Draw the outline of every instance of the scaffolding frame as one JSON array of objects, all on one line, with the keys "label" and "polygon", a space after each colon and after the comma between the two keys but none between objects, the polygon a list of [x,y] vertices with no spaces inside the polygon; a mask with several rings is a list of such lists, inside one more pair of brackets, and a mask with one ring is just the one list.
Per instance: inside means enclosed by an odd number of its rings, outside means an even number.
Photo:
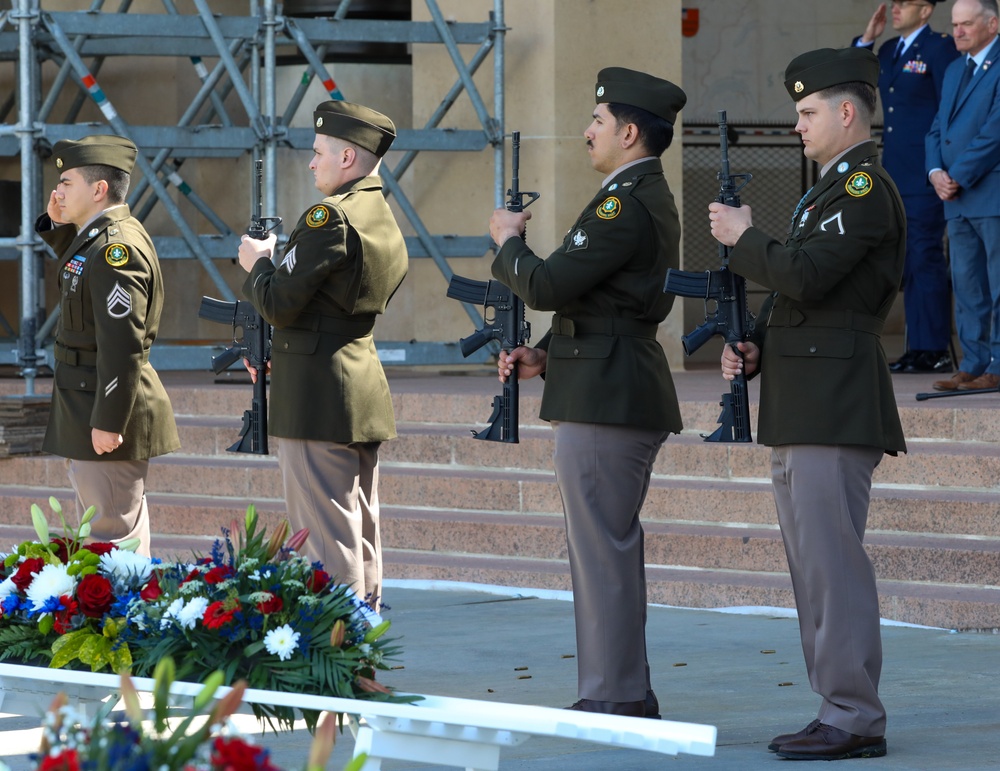
[{"label": "scaffolding frame", "polygon": [[[162,0],[166,14],[130,14],[131,0],[119,0],[118,10],[104,11],[105,0],[93,0],[88,11],[45,11],[42,0],[13,0],[13,10],[0,12],[0,61],[16,59],[17,92],[0,105],[0,121],[17,105],[17,123],[0,122],[0,157],[21,156],[21,223],[18,237],[0,237],[0,259],[20,259],[20,333],[16,343],[0,343],[0,361],[17,364],[26,383],[26,395],[32,395],[39,366],[52,362],[50,338],[58,318],[58,306],[47,314],[41,282],[45,245],[34,231],[35,213],[45,209],[42,176],[45,151],[58,140],[112,132],[132,139],[140,149],[136,163],[144,177],[132,189],[127,200],[135,215],[143,220],[157,204],[162,206],[181,235],[153,237],[160,259],[196,259],[225,300],[235,295],[212,261],[233,258],[232,230],[184,180],[180,173],[184,160],[199,157],[238,157],[246,152],[263,159],[265,173],[264,212],[278,212],[277,148],[311,149],[314,131],[289,127],[312,81],[317,78],[332,99],[344,99],[323,62],[328,46],[339,42],[444,44],[458,78],[421,129],[400,130],[392,148],[404,153],[393,169],[383,162],[380,171],[384,184],[416,234],[406,238],[410,258],[430,258],[448,282],[453,274],[448,259],[483,256],[493,245],[488,235],[459,236],[431,233],[398,182],[421,151],[494,152],[494,204],[502,207],[505,187],[504,134],[504,0],[495,0],[486,22],[446,22],[436,0],[424,0],[432,21],[392,21],[346,18],[352,0],[341,0],[334,15],[324,18],[279,16],[277,0],[250,0],[247,16],[214,15],[207,0],[193,0],[196,14],[180,14],[172,0]],[[202,85],[174,126],[126,124],[97,78],[107,57],[152,56],[188,58]],[[380,355],[391,364],[449,364],[464,362],[456,343],[379,341]],[[151,362],[160,369],[205,369],[216,346],[158,345],[151,350]],[[279,112],[276,82],[278,49],[293,46],[307,63],[303,79]],[[463,93],[471,101],[479,126],[473,129],[440,129],[441,121]],[[169,192],[172,186],[219,232],[196,233]],[[493,57],[492,114],[472,78],[491,53]],[[103,114],[104,124],[73,122],[87,98],[93,101]],[[71,87],[78,91],[65,119],[60,123],[52,116],[58,96]],[[47,92],[43,94],[42,62],[53,62],[60,67]],[[228,114],[224,102],[234,92],[243,111],[237,122]],[[477,327],[484,321],[480,309],[466,303],[465,310]],[[478,45],[469,62],[463,58],[459,45]],[[211,72],[203,60],[217,60]]]}]

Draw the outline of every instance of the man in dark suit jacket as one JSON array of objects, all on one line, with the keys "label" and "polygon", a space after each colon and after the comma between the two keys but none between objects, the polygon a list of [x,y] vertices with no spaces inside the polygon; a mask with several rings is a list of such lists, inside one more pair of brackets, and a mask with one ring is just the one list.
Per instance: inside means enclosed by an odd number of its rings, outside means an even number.
[{"label": "man in dark suit jacket", "polygon": [[95,538],[117,542],[138,539],[138,553],[150,554],[150,530],[145,488],[149,458],[172,452],[180,446],[169,397],[147,357],[156,337],[163,303],[163,282],[157,255],[149,236],[124,203],[137,150],[130,140],[115,136],[100,135],[56,142],[52,157],[59,175],[58,187],[51,193],[46,213],[36,221],[36,230],[59,258],[60,315],[53,352],[56,359],[51,412],[42,449],[69,459],[69,477],[76,493],[78,516],[93,505],[97,513],[90,532]]},{"label": "man in dark suit jacket", "polygon": [[642,526],[639,518],[655,458],[668,434],[681,432],[681,417],[667,361],[656,336],[659,323],[667,316],[674,298],[661,292],[668,268],[679,266],[680,223],[659,157],[671,142],[675,117],[687,99],[682,90],[669,81],[615,66],[599,72],[593,121],[584,133],[593,168],[606,175],[601,187],[572,226],[560,246],[545,260],[534,254],[521,237],[530,212],[495,211],[490,221],[490,233],[500,249],[492,266],[493,276],[509,286],[533,309],[554,311],[551,329],[535,348],[520,347],[499,356],[501,381],[517,366],[520,377],[546,374],[540,417],[552,422],[555,433],[555,470],[564,506],[576,621],[579,700],[570,709],[633,716],[659,717],[659,705],[650,685],[645,639],[646,591]]},{"label": "man in dark suit jacket", "polygon": [[956,325],[963,356],[959,370],[951,379],[935,382],[932,387],[941,391],[995,388],[1000,384],[1000,192],[1000,66],[997,0],[956,0],[951,13],[956,45],[962,56],[951,64],[945,74],[944,91],[939,110],[926,140],[926,169],[933,188],[944,204],[950,243],[952,280],[955,296]]},{"label": "man in dark suit jacket", "polygon": [[277,266],[270,259],[276,238],[258,241],[245,235],[239,250],[240,265],[250,273],[242,290],[273,328],[269,433],[280,438],[278,453],[290,523],[294,529],[309,528],[306,552],[323,562],[329,572],[375,608],[381,599],[382,568],[378,512],[378,450],[382,441],[396,437],[391,395],[372,337],[376,316],[382,313],[407,273],[408,257],[403,237],[383,194],[377,166],[396,136],[392,120],[370,108],[341,101],[326,101],[314,111],[315,138],[311,166],[317,188],[327,197],[300,216]]},{"label": "man in dark suit jacket", "polygon": [[786,69],[785,85],[795,102],[805,156],[820,165],[820,181],[800,200],[784,244],[753,227],[750,208],[709,205],[713,236],[731,249],[731,270],[775,291],[759,316],[754,341],[738,344],[742,358],[728,346],[722,357],[723,375],[730,379],[741,370],[762,376],[758,441],[772,447],[772,480],[777,512],[792,581],[805,660],[811,686],[823,699],[817,718],[799,732],[775,737],[768,747],[785,758],[813,760],[884,756],[886,712],[878,694],[881,665],[880,616],[875,574],[863,544],[873,472],[884,455],[906,450],[880,333],[897,293],[904,260],[906,223],[902,202],[889,174],[881,167],[870,127],[875,108],[878,59],[868,50],[854,48],[812,51],[795,58]]},{"label": "man in dark suit jacket", "polygon": [[[902,197],[907,217],[907,250],[903,276],[903,296],[906,320],[907,348],[904,355],[890,365],[890,371],[909,373],[950,373],[953,367],[949,351],[951,331],[951,290],[943,242],[945,223],[942,203],[927,182],[922,165],[914,161],[923,157],[925,136],[936,114],[942,95],[942,83],[946,67],[959,55],[950,36],[934,32],[928,25],[936,0],[891,3],[892,28],[899,34],[880,45],[878,52],[880,66],[879,85],[884,123],[882,163],[893,179]],[[871,49],[886,27],[886,4],[882,3],[872,17],[863,35],[854,41],[855,45]]]}]

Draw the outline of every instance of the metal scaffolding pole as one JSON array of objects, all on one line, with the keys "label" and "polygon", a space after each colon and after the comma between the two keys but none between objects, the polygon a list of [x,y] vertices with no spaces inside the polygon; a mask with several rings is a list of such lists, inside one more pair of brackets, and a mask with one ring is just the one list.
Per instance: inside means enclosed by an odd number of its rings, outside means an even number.
[{"label": "metal scaffolding pole", "polygon": [[[421,129],[401,129],[394,148],[403,153],[395,169],[381,168],[387,193],[393,195],[417,235],[406,237],[411,259],[430,258],[446,278],[451,277],[450,258],[481,256],[492,245],[488,235],[432,235],[398,183],[421,151],[479,152],[493,146],[495,203],[502,206],[505,189],[503,91],[504,1],[494,0],[488,23],[446,22],[435,0],[424,0],[432,21],[387,21],[364,18],[348,0],[341,0],[332,17],[283,17],[279,0],[247,0],[248,16],[213,15],[210,0],[193,0],[194,12],[180,13],[175,0],[163,0],[164,14],[132,12],[133,0],[116,0],[117,10],[106,10],[107,0],[88,0],[88,11],[43,11],[44,0],[14,0],[13,11],[0,11],[0,31],[17,29],[17,90],[0,107],[0,120],[17,106],[17,124],[0,123],[0,157],[20,154],[22,211],[18,238],[0,238],[0,259],[20,260],[19,308],[20,328],[15,346],[0,342],[0,351],[14,352],[30,395],[58,316],[58,307],[45,319],[42,260],[46,248],[34,231],[34,218],[44,198],[42,169],[46,150],[55,141],[110,131],[129,137],[141,148],[136,164],[143,173],[128,200],[140,220],[159,202],[181,236],[153,236],[160,259],[197,259],[225,299],[235,296],[216,267],[216,260],[233,258],[231,244],[222,237],[232,230],[185,182],[178,169],[189,158],[233,158],[250,151],[265,162],[264,206],[271,214],[279,211],[277,148],[311,148],[313,129],[289,128],[315,75],[332,99],[344,98],[326,67],[339,44],[360,42],[387,45],[443,44],[458,77]],[[197,93],[176,125],[149,125],[125,121],[97,82],[97,69],[111,57],[171,56],[190,59],[199,80]],[[385,343],[386,347],[406,348],[405,364],[456,363],[463,361],[453,343]],[[68,116],[72,121],[88,97],[99,107],[107,125],[53,122],[51,117],[70,77],[78,88]],[[152,353],[168,368],[203,368],[209,347],[157,346]],[[287,55],[290,46],[307,62],[304,77],[292,94],[277,94],[278,54]],[[476,129],[438,128],[463,92],[469,99],[479,124]],[[221,235],[196,233],[167,189],[172,185]],[[478,91],[473,77],[492,52],[494,58],[492,111]],[[246,115],[227,115],[224,102],[233,91]],[[41,66],[47,61],[58,67],[45,92]],[[469,63],[462,58],[460,46],[477,46]],[[3,53],[14,53],[9,31],[2,38]],[[478,309],[466,308],[478,324]],[[205,58],[216,61],[210,71]]]}]

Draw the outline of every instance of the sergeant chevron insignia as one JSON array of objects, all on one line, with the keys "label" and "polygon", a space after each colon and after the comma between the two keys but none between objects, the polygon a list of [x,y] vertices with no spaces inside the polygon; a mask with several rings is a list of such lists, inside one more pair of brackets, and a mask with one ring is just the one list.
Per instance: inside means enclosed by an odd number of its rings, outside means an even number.
[{"label": "sergeant chevron insignia", "polygon": [[280,268],[286,268],[288,273],[291,274],[296,264],[296,252],[297,246],[293,246],[285,255],[279,267]]},{"label": "sergeant chevron insignia", "polygon": [[118,319],[124,318],[130,314],[132,309],[131,295],[116,282],[110,293],[107,297],[107,308],[109,316]]}]

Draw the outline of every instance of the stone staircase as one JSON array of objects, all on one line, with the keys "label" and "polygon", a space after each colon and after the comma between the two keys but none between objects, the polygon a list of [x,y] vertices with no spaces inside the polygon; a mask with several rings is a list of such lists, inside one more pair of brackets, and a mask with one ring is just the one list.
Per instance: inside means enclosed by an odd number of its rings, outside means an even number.
[{"label": "stone staircase", "polygon": [[[570,589],[561,505],[552,470],[552,436],[548,425],[537,420],[541,382],[522,382],[520,444],[475,441],[468,430],[483,423],[500,384],[483,370],[462,375],[430,375],[401,371],[390,376],[400,437],[383,445],[380,489],[385,572],[387,578],[436,579],[533,588]],[[1000,393],[916,402],[913,393],[929,390],[931,377],[897,376],[895,383],[909,451],[905,456],[885,458],[876,473],[867,542],[879,578],[883,617],[895,620],[963,630],[1000,628]],[[724,384],[713,370],[677,373],[686,431],[668,440],[657,461],[644,512],[649,602],[692,607],[794,606],[769,484],[769,449],[755,445],[704,444],[699,434],[714,430]],[[230,454],[224,449],[235,440],[251,392],[248,382],[215,383],[210,373],[164,373],[178,419],[183,450],[152,462],[149,483],[155,550],[164,558],[206,551],[221,529],[253,502],[268,524],[276,523],[285,510],[276,458]],[[54,496],[68,504],[72,499],[62,459],[37,454],[0,459],[0,546],[31,537],[29,507]],[[17,395],[24,384],[0,380],[0,392]]]}]

